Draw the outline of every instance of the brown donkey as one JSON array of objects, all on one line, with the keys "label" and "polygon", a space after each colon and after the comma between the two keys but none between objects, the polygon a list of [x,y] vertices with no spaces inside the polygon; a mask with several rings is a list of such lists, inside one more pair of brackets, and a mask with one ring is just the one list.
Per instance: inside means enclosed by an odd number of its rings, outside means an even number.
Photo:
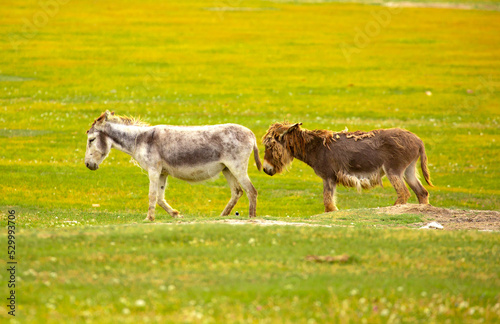
[{"label": "brown donkey", "polygon": [[422,140],[414,134],[406,130],[396,128],[390,129],[380,129],[367,132],[357,131],[352,133],[345,130],[341,132],[334,132],[327,130],[307,130],[300,127],[301,123],[292,124],[284,122],[272,124],[262,139],[265,148],[265,152],[263,168],[265,173],[271,176],[280,172],[296,158],[304,162],[313,168],[316,174],[323,179],[325,212],[338,210],[335,204],[335,189],[337,184],[341,184],[347,187],[355,187],[359,190],[372,188],[377,185],[382,185],[381,176],[387,175],[398,196],[395,205],[407,203],[410,193],[403,181],[403,177],[417,196],[420,204],[428,204],[429,193],[417,178],[416,165],[419,158],[423,175],[427,183],[432,186],[427,165],[427,158]]}]

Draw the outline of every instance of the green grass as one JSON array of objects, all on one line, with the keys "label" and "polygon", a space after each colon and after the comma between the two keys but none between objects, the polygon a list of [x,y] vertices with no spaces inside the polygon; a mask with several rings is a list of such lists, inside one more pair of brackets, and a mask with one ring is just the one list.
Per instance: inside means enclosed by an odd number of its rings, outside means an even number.
[{"label": "green grass", "polygon": [[[231,195],[223,177],[195,186],[170,178],[166,200],[185,215],[179,222],[158,209],[156,227],[142,223],[147,211],[148,178],[125,154],[114,150],[96,173],[84,168],[86,131],[94,119],[107,109],[123,115],[140,116],[151,124],[201,125],[231,122],[246,125],[260,138],[274,121],[302,122],[305,128],[365,130],[382,127],[403,127],[418,134],[425,141],[434,187],[429,189],[433,206],[460,209],[500,209],[500,117],[498,87],[500,81],[499,10],[457,10],[407,7],[395,12],[381,6],[336,2],[312,3],[289,1],[184,1],[180,2],[140,1],[68,1],[45,16],[39,1],[22,2],[8,1],[0,30],[0,211],[4,227],[8,209],[17,210],[19,322],[91,321],[130,322],[148,318],[152,322],[281,322],[360,322],[398,322],[500,322],[497,233],[469,232],[424,232],[410,228],[424,219],[417,215],[375,215],[366,209],[392,205],[397,196],[386,178],[383,187],[358,194],[354,189],[338,188],[339,213],[322,214],[322,182],[307,165],[295,160],[290,172],[270,178],[249,163],[249,175],[259,192],[257,215],[265,219],[326,225],[334,227],[262,227],[214,224]],[[313,264],[303,260],[307,254],[330,255],[349,253],[354,261],[344,265]],[[235,208],[245,219],[248,214],[248,200],[244,196]],[[498,8],[498,1],[463,1],[469,4]],[[391,18],[382,27],[376,18],[383,13]],[[0,307],[0,317],[7,319],[6,310]],[[5,282],[7,273],[2,271],[0,281]],[[0,246],[8,244],[2,234]]]},{"label": "green grass", "polygon": [[[237,322],[270,321],[301,322],[362,321],[385,323],[390,319],[406,322],[427,322],[453,320],[494,322],[499,319],[498,293],[500,264],[497,234],[466,232],[457,235],[453,232],[442,232],[337,228],[235,226],[231,225],[194,224],[190,225],[111,226],[30,231],[19,237],[18,245],[28,247],[17,256],[23,268],[18,274],[22,292],[17,302],[22,305],[23,322],[90,322],[133,322],[149,320],[155,322]],[[349,254],[351,261],[344,264],[319,264],[305,261],[305,255]],[[439,248],[429,248],[429,243]]]}]

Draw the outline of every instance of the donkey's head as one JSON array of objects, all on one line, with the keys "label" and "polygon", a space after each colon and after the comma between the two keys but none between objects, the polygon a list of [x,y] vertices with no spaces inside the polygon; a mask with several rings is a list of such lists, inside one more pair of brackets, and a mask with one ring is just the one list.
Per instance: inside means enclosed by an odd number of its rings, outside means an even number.
[{"label": "donkey's head", "polygon": [[91,170],[97,170],[99,166],[108,155],[111,149],[112,145],[112,141],[104,132],[104,127],[107,121],[114,117],[114,112],[106,111],[99,116],[94,122],[91,127],[87,132],[87,138],[88,136],[85,158],[85,165]]},{"label": "donkey's head", "polygon": [[295,131],[299,130],[302,123],[291,124],[286,122],[284,123],[276,123],[270,126],[262,141],[265,147],[265,151],[263,167],[264,172],[269,175],[272,176],[277,173],[281,173],[294,159],[290,144],[287,137]]}]

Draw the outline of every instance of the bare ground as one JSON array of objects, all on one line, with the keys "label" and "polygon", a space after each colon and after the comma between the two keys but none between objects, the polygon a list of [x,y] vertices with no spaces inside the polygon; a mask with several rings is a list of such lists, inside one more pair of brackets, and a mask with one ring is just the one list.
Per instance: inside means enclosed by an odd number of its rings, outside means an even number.
[{"label": "bare ground", "polygon": [[[429,205],[407,204],[395,206],[363,209],[363,213],[377,214],[396,215],[409,214],[420,215],[424,222],[405,225],[414,228],[419,228],[432,222],[436,222],[443,226],[443,230],[461,230],[500,231],[500,212],[491,210],[467,210],[451,209],[436,207]],[[318,224],[314,222],[304,222],[273,220],[259,219],[247,219],[249,218],[238,219],[228,218],[223,220],[204,221],[204,223],[211,223],[237,225],[279,226],[300,226],[323,227],[352,227],[352,225],[338,224]],[[184,225],[198,223],[195,221],[183,221],[175,223],[149,223],[152,225]]]},{"label": "bare ground", "polygon": [[400,2],[384,2],[380,3],[384,6],[399,8],[432,8],[445,9],[468,10],[478,10],[497,11],[499,10],[498,5],[494,3],[490,4],[486,3],[458,3],[436,2],[429,2],[405,1]]},{"label": "bare ground", "polygon": [[[443,230],[470,230],[493,231],[500,231],[500,212],[489,210],[465,210],[441,208],[429,205],[409,204],[401,205],[386,207],[367,209],[363,211],[368,212],[393,215],[410,214],[421,215],[425,222],[409,225],[413,227],[419,228],[431,222],[436,222],[443,226]],[[299,222],[292,222],[271,220],[255,219],[228,219],[215,222],[237,225],[251,224],[263,226],[277,225],[298,226],[312,226],[327,227],[346,226],[333,224],[329,225],[323,225],[311,223]]]},{"label": "bare ground", "polygon": [[381,213],[394,215],[405,214],[417,214],[422,216],[422,218],[426,220],[425,223],[415,224],[417,226],[422,226],[430,222],[434,221],[442,225],[445,230],[462,230],[473,229],[487,231],[500,231],[500,212],[489,210],[460,210],[435,207],[430,205],[407,204],[405,205],[400,205],[373,209],[378,213]]}]

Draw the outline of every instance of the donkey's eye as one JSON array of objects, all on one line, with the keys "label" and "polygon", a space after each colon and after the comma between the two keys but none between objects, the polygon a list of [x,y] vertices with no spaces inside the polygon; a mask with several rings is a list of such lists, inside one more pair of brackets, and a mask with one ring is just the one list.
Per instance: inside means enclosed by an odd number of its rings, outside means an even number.
[{"label": "donkey's eye", "polygon": [[95,139],[96,138],[91,138],[93,139],[89,139],[89,144],[93,142]]}]

